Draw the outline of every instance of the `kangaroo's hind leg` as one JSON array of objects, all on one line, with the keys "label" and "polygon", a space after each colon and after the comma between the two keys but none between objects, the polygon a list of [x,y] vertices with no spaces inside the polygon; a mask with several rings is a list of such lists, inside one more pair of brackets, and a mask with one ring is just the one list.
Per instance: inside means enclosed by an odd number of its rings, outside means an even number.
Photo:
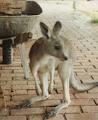
[{"label": "kangaroo's hind leg", "polygon": [[57,106],[51,111],[47,113],[46,112],[45,119],[51,117],[52,117],[59,113],[61,109],[62,110],[64,108],[68,107],[71,102],[70,98],[69,89],[69,83],[71,72],[71,67],[70,63],[68,63],[67,61],[65,62],[58,67],[58,72],[62,81],[63,91],[64,98],[64,102]]},{"label": "kangaroo's hind leg", "polygon": [[48,79],[49,73],[47,72],[43,73],[39,74],[41,73],[38,74],[40,79],[42,83],[42,95],[38,96],[33,96],[31,99],[24,102],[17,106],[15,107],[19,109],[20,108],[22,108],[31,107],[34,103],[48,99],[49,95],[48,90]]},{"label": "kangaroo's hind leg", "polygon": [[35,82],[35,87],[37,95],[41,95],[42,93],[41,86],[40,88],[39,81],[38,71],[39,69],[39,65],[35,65],[34,67],[32,62],[30,62],[29,65],[33,78]]}]

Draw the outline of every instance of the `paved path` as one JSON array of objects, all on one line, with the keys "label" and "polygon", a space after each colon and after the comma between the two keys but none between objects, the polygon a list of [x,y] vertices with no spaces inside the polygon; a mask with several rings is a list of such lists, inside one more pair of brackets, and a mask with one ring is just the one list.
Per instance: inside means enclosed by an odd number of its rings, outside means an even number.
[{"label": "paved path", "polygon": [[[44,12],[41,16],[39,21],[43,21],[49,25],[52,29],[52,27],[55,21],[60,20],[63,24],[62,34],[64,34],[72,43],[74,48],[73,52],[76,57],[74,57],[74,66],[77,79],[82,81],[83,82],[89,81],[92,80],[98,80],[98,37],[97,30],[90,24],[90,20],[91,19],[79,12],[73,12],[66,4],[62,5],[57,5],[54,7],[53,3],[49,6],[45,5],[41,3],[41,4],[43,8]],[[0,65],[0,82],[3,90],[4,96],[6,103],[6,105],[11,106],[18,104],[23,100],[30,98],[34,95],[36,95],[35,91],[34,82],[31,77],[28,81],[24,80],[24,77],[23,70],[20,63],[20,58],[18,48],[14,48],[14,63],[11,65]],[[77,93],[72,90],[70,90],[71,97],[72,101],[71,105],[66,109],[64,109],[54,118],[49,119],[52,120],[98,120],[98,88],[95,88],[95,89],[88,91],[84,93]],[[57,75],[55,77],[55,88],[49,100],[42,102],[34,104],[32,108],[23,109],[19,110],[5,110],[7,111],[2,110],[0,113],[0,120],[42,120],[44,112],[51,109],[55,106],[62,102],[62,88],[61,83]],[[36,25],[36,29],[32,32],[34,32],[34,37],[35,39],[39,37],[41,35],[39,29],[38,25]],[[2,95],[0,97],[0,107],[4,106]],[[31,42],[26,45],[30,47]],[[1,54],[1,49],[0,52]]]}]

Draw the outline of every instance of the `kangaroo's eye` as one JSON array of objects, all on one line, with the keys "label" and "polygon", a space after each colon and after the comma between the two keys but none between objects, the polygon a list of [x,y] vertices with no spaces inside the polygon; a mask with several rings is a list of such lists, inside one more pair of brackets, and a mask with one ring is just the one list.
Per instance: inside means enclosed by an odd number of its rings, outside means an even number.
[{"label": "kangaroo's eye", "polygon": [[56,50],[60,50],[61,48],[61,46],[56,45],[55,48]]}]

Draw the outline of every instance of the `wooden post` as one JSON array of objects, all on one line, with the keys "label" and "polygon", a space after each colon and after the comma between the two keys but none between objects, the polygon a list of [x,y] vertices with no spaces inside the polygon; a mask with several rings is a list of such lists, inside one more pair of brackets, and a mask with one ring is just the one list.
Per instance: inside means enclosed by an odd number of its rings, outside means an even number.
[{"label": "wooden post", "polygon": [[[29,79],[29,67],[28,63],[29,61],[28,60],[27,53],[25,45],[25,43],[21,43],[23,44],[19,44],[19,48],[21,59],[21,61],[23,68],[25,76],[25,79]],[[21,42],[23,39],[23,35],[21,35]]]}]

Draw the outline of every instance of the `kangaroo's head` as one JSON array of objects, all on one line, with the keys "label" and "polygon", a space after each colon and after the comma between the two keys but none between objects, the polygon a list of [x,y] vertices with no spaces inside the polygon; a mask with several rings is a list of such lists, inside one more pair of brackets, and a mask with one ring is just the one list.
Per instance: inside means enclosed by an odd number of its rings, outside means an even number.
[{"label": "kangaroo's head", "polygon": [[52,30],[49,29],[47,25],[41,22],[40,23],[41,33],[42,31],[44,41],[45,47],[46,52],[50,55],[58,58],[61,60],[63,60],[63,61],[68,59],[66,55],[64,53],[64,44],[62,43],[61,36],[59,34],[62,27],[62,26],[61,22],[57,21],[54,26]]}]

